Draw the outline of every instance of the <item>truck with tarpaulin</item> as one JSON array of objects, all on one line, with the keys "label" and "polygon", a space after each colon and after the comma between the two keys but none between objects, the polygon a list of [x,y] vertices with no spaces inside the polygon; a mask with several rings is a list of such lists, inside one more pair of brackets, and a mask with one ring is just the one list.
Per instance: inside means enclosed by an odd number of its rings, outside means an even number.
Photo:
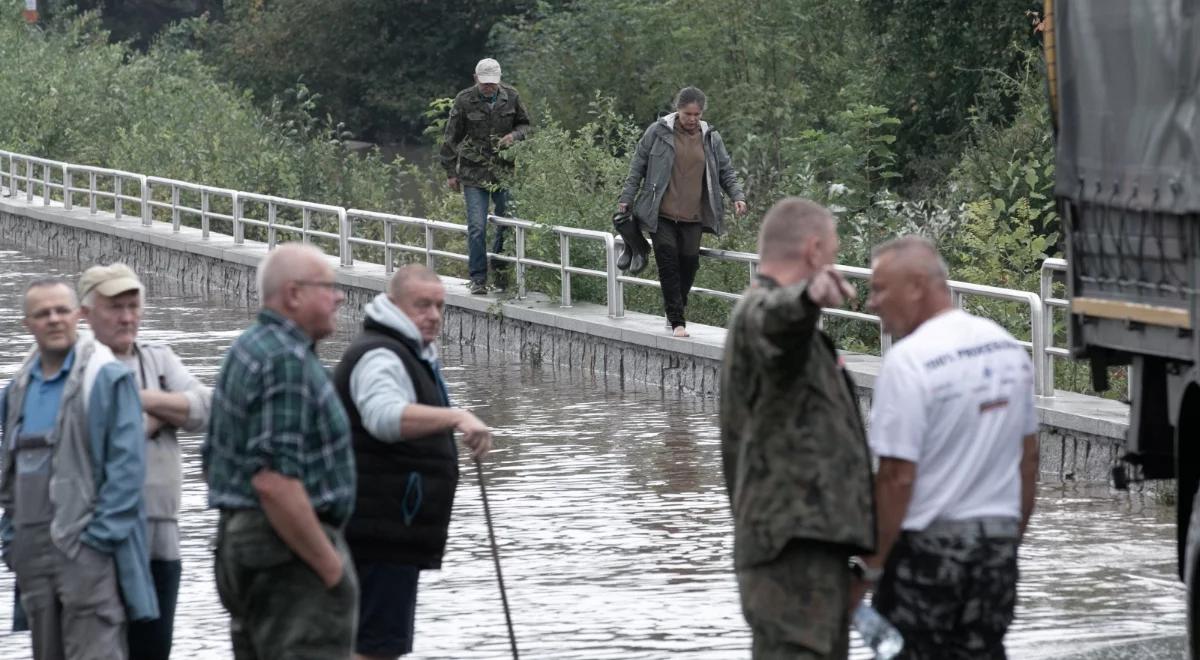
[{"label": "truck with tarpaulin", "polygon": [[1114,484],[1120,488],[1137,479],[1176,479],[1177,537],[1180,576],[1188,585],[1189,656],[1200,658],[1200,492],[1200,276],[1200,0],[1046,0],[1044,41],[1056,137],[1056,197],[1063,230],[1067,263],[1068,333],[1072,357],[1090,362],[1095,390],[1107,389],[1108,366],[1129,365],[1130,419],[1122,458],[1113,468]]}]

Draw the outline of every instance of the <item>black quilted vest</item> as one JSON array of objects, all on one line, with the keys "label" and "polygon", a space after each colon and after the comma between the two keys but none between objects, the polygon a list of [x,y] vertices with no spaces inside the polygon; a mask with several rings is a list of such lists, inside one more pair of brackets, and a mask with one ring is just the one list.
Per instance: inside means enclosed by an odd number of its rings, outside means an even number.
[{"label": "black quilted vest", "polygon": [[410,564],[423,568],[440,568],[446,543],[454,496],[459,476],[457,450],[452,430],[390,443],[377,440],[368,433],[350,394],[350,378],[356,364],[367,353],[378,348],[390,349],[399,357],[414,384],[418,404],[447,407],[448,403],[430,365],[420,358],[419,343],[367,317],[361,334],[351,343],[334,372],[334,384],[350,418],[358,479],[355,509],[346,529],[346,538],[356,561]]}]

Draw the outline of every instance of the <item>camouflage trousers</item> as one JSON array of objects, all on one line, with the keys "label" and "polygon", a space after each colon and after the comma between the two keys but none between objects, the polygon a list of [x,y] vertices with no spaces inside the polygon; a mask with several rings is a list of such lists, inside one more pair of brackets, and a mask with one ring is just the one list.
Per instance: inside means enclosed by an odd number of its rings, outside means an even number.
[{"label": "camouflage trousers", "polygon": [[964,521],[936,522],[921,532],[904,532],[888,557],[884,575],[875,592],[873,604],[904,636],[905,646],[900,658],[919,660],[930,658],[1003,660],[1006,656],[1002,640],[1013,619],[1018,577],[1017,559],[1018,523],[1014,518],[978,518]]},{"label": "camouflage trousers", "polygon": [[758,660],[828,660],[848,658],[849,626],[848,612],[849,586],[848,551],[843,546],[813,541],[793,540],[787,544],[778,557],[770,562],[739,570],[737,575],[744,614],[753,631],[753,659]]},{"label": "camouflage trousers", "polygon": [[340,531],[330,526],[321,524],[343,560],[344,572],[342,580],[332,588],[326,588],[315,572],[289,548],[275,532],[263,512],[255,510],[221,511],[218,529],[215,572],[219,598],[230,614],[230,626],[235,660],[341,660],[350,657],[357,624],[358,584],[353,563]]}]

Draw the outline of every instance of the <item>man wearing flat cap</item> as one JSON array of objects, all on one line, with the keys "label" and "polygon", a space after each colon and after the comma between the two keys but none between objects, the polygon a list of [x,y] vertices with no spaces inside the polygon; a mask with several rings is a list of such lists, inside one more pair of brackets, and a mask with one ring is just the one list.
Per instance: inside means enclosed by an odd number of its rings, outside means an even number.
[{"label": "man wearing flat cap", "polygon": [[[475,84],[457,93],[446,125],[439,158],[447,174],[447,183],[452,190],[463,189],[467,214],[470,293],[482,295],[487,293],[488,255],[486,235],[489,201],[493,203],[495,216],[506,216],[509,191],[500,187],[502,176],[512,172],[512,162],[501,157],[500,151],[525,137],[530,127],[530,118],[515,89],[501,82],[501,66],[495,59],[486,58],[479,61],[475,69]],[[502,289],[506,286],[505,263],[497,262],[492,265],[496,286]],[[497,227],[491,252],[498,253],[503,249],[504,227]]]},{"label": "man wearing flat cap", "polygon": [[121,660],[127,657],[126,622],[156,619],[159,613],[149,568],[142,495],[145,474],[143,413],[134,376],[107,347],[88,334],[76,333],[80,310],[74,289],[62,279],[46,278],[31,281],[24,295],[24,324],[37,343],[0,398],[0,504],[4,509],[0,529],[4,563],[15,573],[20,596],[18,616],[23,613],[30,631],[34,657],[40,660]]},{"label": "man wearing flat cap", "polygon": [[168,660],[172,643],[174,615],[181,575],[180,539],[178,521],[181,499],[182,466],[177,434],[179,430],[195,432],[207,427],[211,403],[211,390],[189,373],[173,350],[165,344],[138,340],[144,300],[144,287],[134,270],[121,263],[91,267],[82,274],[79,285],[83,315],[98,341],[110,349],[118,361],[132,370],[144,412],[146,476],[143,492],[151,570],[161,615],[157,620],[131,624],[129,628],[130,660]]}]

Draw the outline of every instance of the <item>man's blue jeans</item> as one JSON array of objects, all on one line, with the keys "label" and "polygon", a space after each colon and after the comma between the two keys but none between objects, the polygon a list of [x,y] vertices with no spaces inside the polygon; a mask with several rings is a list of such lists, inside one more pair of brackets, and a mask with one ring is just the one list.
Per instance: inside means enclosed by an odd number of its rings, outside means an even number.
[{"label": "man's blue jeans", "polygon": [[[484,188],[464,184],[463,191],[466,204],[468,232],[469,275],[472,282],[486,282],[488,267],[486,240],[489,198],[494,205],[494,216],[505,216],[508,199],[508,191],[501,189],[491,192]],[[497,225],[496,233],[491,249],[491,253],[501,253],[503,246],[505,227]],[[496,268],[501,268],[504,264],[500,262]]]}]

